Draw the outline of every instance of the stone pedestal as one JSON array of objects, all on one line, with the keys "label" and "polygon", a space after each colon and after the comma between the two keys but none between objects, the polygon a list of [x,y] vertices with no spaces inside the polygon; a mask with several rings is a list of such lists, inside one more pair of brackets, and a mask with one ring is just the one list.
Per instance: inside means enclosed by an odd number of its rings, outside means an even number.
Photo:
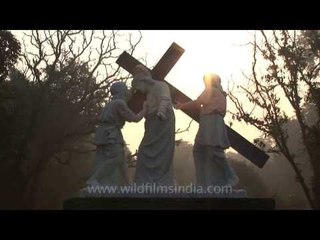
[{"label": "stone pedestal", "polygon": [[177,196],[173,197],[145,197],[137,196],[133,197],[115,196],[110,197],[95,197],[75,198],[66,200],[63,206],[64,210],[273,210],[275,207],[275,203],[273,199],[265,198],[226,198],[220,197],[218,198],[214,197],[186,196],[182,197]]}]

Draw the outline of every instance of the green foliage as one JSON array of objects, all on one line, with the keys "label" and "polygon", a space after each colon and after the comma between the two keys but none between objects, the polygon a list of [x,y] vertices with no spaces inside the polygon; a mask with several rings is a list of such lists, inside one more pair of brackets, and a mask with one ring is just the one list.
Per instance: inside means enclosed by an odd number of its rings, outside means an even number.
[{"label": "green foliage", "polygon": [[10,31],[0,30],[0,83],[4,81],[9,73],[9,69],[12,68],[17,61],[18,58],[21,50],[20,43],[13,35]]}]

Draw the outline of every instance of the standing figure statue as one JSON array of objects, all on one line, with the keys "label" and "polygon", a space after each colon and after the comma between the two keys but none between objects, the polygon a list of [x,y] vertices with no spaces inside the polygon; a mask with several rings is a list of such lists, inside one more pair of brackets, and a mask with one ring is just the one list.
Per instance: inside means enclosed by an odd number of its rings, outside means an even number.
[{"label": "standing figure statue", "polygon": [[117,82],[112,85],[110,90],[112,97],[111,101],[107,103],[100,116],[99,125],[96,132],[95,143],[97,147],[96,154],[95,164],[90,177],[87,181],[88,186],[99,186],[103,185],[116,186],[128,184],[126,163],[124,149],[124,141],[121,130],[125,123],[125,121],[132,122],[138,122],[143,118],[146,111],[146,104],[144,104],[142,111],[136,115],[128,107],[126,102],[129,98],[129,92],[124,82]]},{"label": "standing figure statue", "polygon": [[132,88],[146,94],[147,111],[145,115],[145,132],[138,151],[135,179],[135,184],[153,184],[157,186],[170,186],[174,184],[173,171],[173,160],[175,144],[175,117],[172,105],[171,97],[169,88],[166,83],[159,81],[153,79],[149,70],[142,65],[138,65],[134,68],[133,75]]},{"label": "standing figure statue", "polygon": [[225,156],[225,149],[229,148],[230,145],[224,120],[224,117],[226,113],[226,94],[221,85],[221,80],[219,76],[215,74],[206,74],[203,79],[205,85],[205,89],[196,100],[185,103],[178,103],[173,106],[177,109],[186,109],[190,107],[196,107],[200,108],[200,115],[199,128],[195,140],[193,151],[196,174],[196,184],[202,186],[235,186],[239,180],[236,174],[227,160]]}]

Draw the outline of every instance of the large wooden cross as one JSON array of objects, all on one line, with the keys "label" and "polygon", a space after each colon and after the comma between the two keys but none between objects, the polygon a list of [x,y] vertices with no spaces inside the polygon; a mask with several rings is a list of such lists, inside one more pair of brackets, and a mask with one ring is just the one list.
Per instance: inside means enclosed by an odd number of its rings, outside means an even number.
[{"label": "large wooden cross", "polygon": [[[159,61],[156,65],[151,71],[152,75],[155,80],[163,81],[167,83],[170,89],[172,98],[173,101],[184,102],[192,101],[188,96],[187,96],[171,85],[171,84],[164,80],[165,77],[169,72],[184,52],[184,49],[175,43],[173,43]],[[267,154],[258,148],[228,126],[226,126],[228,135],[230,141],[231,147],[246,158],[257,166],[261,168],[263,167],[269,157]],[[132,74],[132,71],[135,66],[139,64],[143,64],[126,52],[124,51],[119,57],[116,62],[118,64],[130,73]],[[135,112],[139,112],[142,108],[142,104],[145,98],[145,97],[142,93],[136,92],[132,97],[128,103],[129,108]],[[200,109],[195,107],[196,108],[184,110],[182,111],[196,121],[199,122],[200,113]]]}]

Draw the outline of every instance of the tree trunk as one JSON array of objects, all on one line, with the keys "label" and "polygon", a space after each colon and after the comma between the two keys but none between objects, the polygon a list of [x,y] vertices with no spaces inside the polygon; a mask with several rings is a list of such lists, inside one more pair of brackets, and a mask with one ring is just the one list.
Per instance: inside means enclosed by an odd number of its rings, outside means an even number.
[{"label": "tree trunk", "polygon": [[299,182],[304,192],[308,202],[309,202],[310,207],[313,209],[315,208],[315,205],[311,195],[308,187],[306,183],[305,182],[300,170],[298,169],[297,165],[296,165],[291,157],[287,157],[288,160],[291,166],[296,174],[297,179]]},{"label": "tree trunk", "polygon": [[317,140],[317,132],[309,134],[308,141],[306,138],[306,147],[310,157],[310,161],[312,165],[313,169],[312,186],[313,196],[313,200],[315,205],[315,209],[320,209],[320,187],[319,189],[320,183],[320,148],[319,150],[320,142],[318,138]]},{"label": "tree trunk", "polygon": [[26,182],[24,190],[24,199],[25,207],[28,209],[36,209],[36,194],[38,187],[38,183],[40,183],[41,177],[41,175],[47,164],[46,160],[42,158],[36,163],[38,163],[34,170],[30,173],[26,179]]}]

